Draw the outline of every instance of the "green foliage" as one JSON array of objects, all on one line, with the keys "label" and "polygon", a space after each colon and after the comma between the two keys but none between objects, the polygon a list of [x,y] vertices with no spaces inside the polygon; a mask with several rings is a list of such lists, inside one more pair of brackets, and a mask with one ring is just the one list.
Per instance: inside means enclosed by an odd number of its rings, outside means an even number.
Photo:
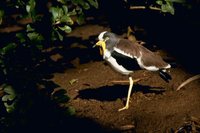
[{"label": "green foliage", "polygon": [[[56,112],[60,109],[60,104],[65,104],[62,108],[63,112],[66,116],[73,115],[75,112],[74,108],[66,105],[69,99],[65,90],[61,89],[52,95],[53,87],[50,86],[56,86],[46,78],[49,73],[46,73],[40,70],[48,63],[51,63],[50,57],[43,52],[54,44],[54,41],[62,41],[66,35],[72,31],[74,26],[84,23],[84,11],[90,9],[91,7],[98,8],[98,4],[96,0],[90,0],[86,1],[82,0],[54,0],[50,1],[32,0],[7,0],[5,1],[0,1],[0,26],[4,27],[7,23],[6,19],[12,15],[18,14],[17,19],[23,19],[25,18],[31,20],[28,24],[25,24],[24,29],[14,34],[11,33],[5,34],[0,33],[5,37],[1,36],[0,41],[1,42],[0,49],[0,121],[0,132],[6,132],[10,130],[12,131],[12,127],[19,125],[23,125],[29,121],[28,118],[35,111],[31,112],[35,108],[42,112],[42,111],[47,112],[48,107],[52,106],[51,111]],[[35,93],[39,86],[43,86],[43,90],[52,90],[46,92],[40,98],[41,92]],[[22,118],[18,116],[23,116]]]},{"label": "green foliage", "polygon": [[59,90],[54,93],[53,94],[52,96],[53,100],[59,103],[66,103],[70,98],[65,94],[67,93],[66,90],[62,89]]},{"label": "green foliage", "polygon": [[[53,27],[52,38],[54,40],[56,40],[57,36],[62,42],[63,38],[62,32],[66,33],[70,33],[72,30],[71,26],[76,23],[79,24],[79,25],[84,23],[84,14],[83,9],[86,10],[90,9],[90,6],[94,6],[92,7],[98,8],[98,4],[97,0],[88,0],[87,2],[83,0],[74,0],[68,1],[62,0],[58,0],[59,3],[61,3],[61,6],[51,6],[49,10],[52,15],[52,19],[51,17],[52,23],[52,29]],[[74,17],[75,17],[75,20],[71,18]],[[75,8],[71,8],[71,6],[72,6]],[[72,5],[70,6],[67,5]]]},{"label": "green foliage", "polygon": [[173,16],[175,12],[174,6],[174,3],[184,4],[185,2],[185,0],[157,0],[156,3],[161,7],[161,11],[165,13],[169,12],[169,14],[170,12]]},{"label": "green foliage", "polygon": [[13,90],[12,86],[4,84],[1,86],[1,88],[5,94],[2,98],[2,100],[4,104],[5,108],[6,106],[6,111],[9,112],[9,113],[14,111],[16,104],[16,98],[17,96],[14,89]]},{"label": "green foliage", "polygon": [[[44,51],[50,47],[58,40],[62,41],[66,35],[72,31],[74,26],[84,23],[84,11],[90,9],[91,7],[98,8],[97,0],[90,0],[86,1],[82,0],[54,0],[50,1],[34,0],[8,0],[4,1],[0,1],[0,26],[3,27],[7,24],[6,18],[11,17],[9,16],[18,14],[17,19],[23,19],[25,18],[31,20],[29,23],[24,25],[24,29],[15,33],[8,33],[4,34],[0,33],[5,36],[0,38],[0,100],[0,132],[6,132],[16,126],[27,122],[27,116],[34,112],[30,112],[35,108],[42,112],[42,108],[46,108],[44,110],[52,105],[55,112],[59,109],[58,105],[65,104],[69,101],[66,91],[62,89],[51,95],[54,88],[56,87],[51,87],[53,83],[48,80],[49,73],[43,70],[43,66],[48,67],[52,62],[49,56]],[[67,116],[75,114],[74,108],[65,105],[63,111]],[[36,90],[41,88],[38,86],[43,86],[43,90],[48,90],[40,97],[41,94],[36,93]],[[25,118],[18,117],[23,115]],[[34,104],[39,104],[38,107]]]}]

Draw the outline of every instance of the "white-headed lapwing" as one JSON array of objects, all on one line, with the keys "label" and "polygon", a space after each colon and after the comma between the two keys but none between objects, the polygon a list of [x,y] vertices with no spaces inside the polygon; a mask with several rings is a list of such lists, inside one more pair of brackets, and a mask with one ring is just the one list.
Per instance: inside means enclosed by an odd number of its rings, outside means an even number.
[{"label": "white-headed lapwing", "polygon": [[129,75],[133,72],[134,68],[134,62],[141,68],[150,71],[158,71],[163,79],[168,82],[170,79],[171,81],[171,76],[165,71],[171,67],[170,64],[166,63],[160,56],[154,53],[138,43],[139,42],[133,43],[127,39],[123,39],[119,37],[113,33],[106,31],[99,33],[98,39],[99,41],[93,46],[99,46],[100,48],[100,52],[103,57],[103,59],[107,61],[116,71],[124,75],[128,75],[129,77],[129,87],[126,104],[123,108],[119,109],[119,111],[121,111],[129,108],[129,100],[133,85],[133,80],[131,76]]}]

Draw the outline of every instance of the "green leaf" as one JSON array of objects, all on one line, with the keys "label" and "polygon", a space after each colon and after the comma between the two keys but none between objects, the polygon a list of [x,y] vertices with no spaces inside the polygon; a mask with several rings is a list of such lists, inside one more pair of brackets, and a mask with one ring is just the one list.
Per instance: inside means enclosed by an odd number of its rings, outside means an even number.
[{"label": "green leaf", "polygon": [[66,95],[66,90],[62,89],[61,89],[57,91],[53,94],[53,98],[56,102],[60,103],[63,103],[68,102],[70,98]]},{"label": "green leaf", "polygon": [[183,0],[164,0],[167,2],[180,3],[185,3],[187,1]]},{"label": "green leaf", "polygon": [[64,0],[56,0],[59,2],[63,4],[66,4],[66,1]]},{"label": "green leaf", "polygon": [[62,7],[65,15],[66,14],[68,13],[68,7],[64,5]]},{"label": "green leaf", "polygon": [[90,7],[90,5],[86,2],[83,0],[72,0],[72,2],[76,5],[80,5],[86,10],[88,10]]},{"label": "green leaf", "polygon": [[85,10],[86,10],[90,9],[90,5],[86,2],[85,1],[82,5]]},{"label": "green leaf", "polygon": [[29,14],[31,8],[30,5],[26,5],[26,10]]},{"label": "green leaf", "polygon": [[40,50],[41,50],[45,47],[41,44],[36,44],[36,47]]},{"label": "green leaf", "polygon": [[2,97],[2,101],[5,102],[11,101],[15,99],[16,95],[14,94],[10,95],[5,95]]},{"label": "green leaf", "polygon": [[5,95],[2,96],[2,100],[4,103],[5,108],[6,106],[6,111],[9,113],[13,111],[14,111],[16,104],[16,99],[15,99],[17,95],[16,94],[13,88],[12,87],[12,86],[5,84],[2,86],[4,93],[5,91]]},{"label": "green leaf", "polygon": [[64,14],[64,12],[68,12],[67,11],[66,7],[65,9],[57,7],[52,7],[51,6],[50,11],[52,14],[53,19],[52,19],[54,23],[60,23],[60,20]]},{"label": "green leaf", "polygon": [[173,3],[169,2],[168,2],[167,3],[162,5],[161,7],[161,11],[164,12],[168,12],[172,14],[173,16],[175,11],[174,10]]},{"label": "green leaf", "polygon": [[57,7],[52,7],[50,8],[50,12],[51,12],[53,17],[53,21],[57,21],[56,20],[59,16],[59,8]]},{"label": "green leaf", "polygon": [[6,111],[9,113],[13,112],[15,109],[16,103],[15,102],[9,105],[7,102],[4,102],[4,106],[6,107]]},{"label": "green leaf", "polygon": [[66,33],[70,33],[72,31],[71,27],[70,27],[66,25],[62,27],[59,26],[59,30],[60,29]]},{"label": "green leaf", "polygon": [[31,41],[40,41],[44,40],[43,36],[36,32],[31,32],[33,33],[28,33],[27,35]]},{"label": "green leaf", "polygon": [[60,21],[63,22],[68,23],[66,24],[73,25],[74,23],[72,19],[70,19],[72,18],[66,15],[62,16],[62,17]]},{"label": "green leaf", "polygon": [[155,2],[159,5],[162,5],[163,3],[163,1],[162,0],[158,0]]},{"label": "green leaf", "polygon": [[76,113],[75,108],[71,107],[68,107],[67,112],[66,111],[67,115],[74,115]]},{"label": "green leaf", "polygon": [[61,18],[64,14],[64,12],[62,8],[59,8],[58,17],[59,18]]},{"label": "green leaf", "polygon": [[96,0],[88,0],[88,1],[90,4],[91,5],[95,7],[96,8],[98,8],[98,1]]},{"label": "green leaf", "polygon": [[7,85],[6,85],[2,88],[4,88],[4,92],[11,95],[15,94],[15,92],[13,88],[11,87],[13,86]]},{"label": "green leaf", "polygon": [[29,32],[36,30],[30,26],[30,25],[29,23],[26,27],[26,31]]},{"label": "green leaf", "polygon": [[8,44],[4,47],[2,49],[2,53],[5,54],[10,51],[14,49],[15,47],[16,49],[16,44],[14,43],[10,43]]},{"label": "green leaf", "polygon": [[77,14],[80,14],[78,15],[83,14],[83,11],[81,7],[76,7],[76,10]]},{"label": "green leaf", "polygon": [[24,43],[26,40],[24,34],[19,32],[19,33],[16,34],[16,37],[19,39],[20,43]]},{"label": "green leaf", "polygon": [[56,32],[58,36],[60,41],[63,41],[63,37],[56,29],[55,32]]},{"label": "green leaf", "polygon": [[79,15],[77,19],[78,20],[76,20],[79,25],[83,24],[85,22],[85,18],[83,13]]},{"label": "green leaf", "polygon": [[74,9],[70,12],[68,12],[69,17],[70,16],[73,16],[77,14],[76,10]]},{"label": "green leaf", "polygon": [[36,1],[34,0],[29,0],[28,4],[26,6],[26,10],[29,14],[31,12],[35,9],[36,3]]}]

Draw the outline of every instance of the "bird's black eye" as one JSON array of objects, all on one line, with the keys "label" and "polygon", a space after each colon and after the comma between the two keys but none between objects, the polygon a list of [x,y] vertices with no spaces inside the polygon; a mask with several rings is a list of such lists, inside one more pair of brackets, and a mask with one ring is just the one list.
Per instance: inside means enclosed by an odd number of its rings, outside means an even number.
[{"label": "bird's black eye", "polygon": [[105,39],[105,41],[109,40],[109,37],[105,37],[104,41]]}]

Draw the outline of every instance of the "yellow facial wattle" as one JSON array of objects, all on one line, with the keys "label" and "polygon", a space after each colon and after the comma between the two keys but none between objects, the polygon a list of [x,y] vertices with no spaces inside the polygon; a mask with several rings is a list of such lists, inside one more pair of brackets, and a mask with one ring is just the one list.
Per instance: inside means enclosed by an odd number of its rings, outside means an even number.
[{"label": "yellow facial wattle", "polygon": [[100,46],[101,47],[100,50],[100,54],[103,55],[106,49],[106,45],[105,41],[98,41],[96,44],[96,46]]}]

